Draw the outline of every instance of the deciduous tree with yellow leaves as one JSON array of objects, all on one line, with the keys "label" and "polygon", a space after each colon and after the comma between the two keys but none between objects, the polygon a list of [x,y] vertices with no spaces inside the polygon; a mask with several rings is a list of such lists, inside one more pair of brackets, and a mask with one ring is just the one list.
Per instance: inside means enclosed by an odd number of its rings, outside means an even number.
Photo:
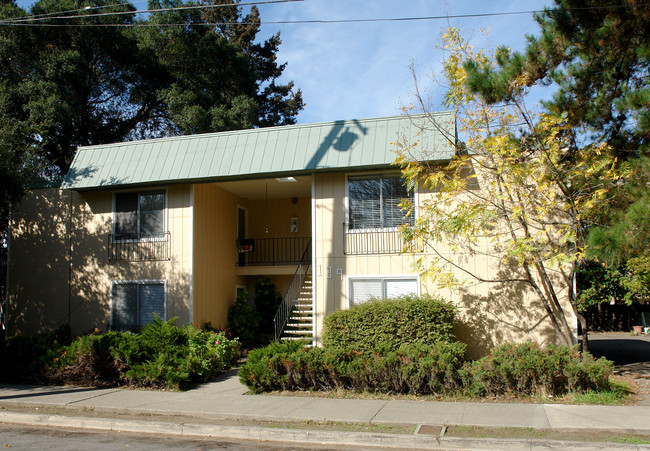
[{"label": "deciduous tree with yellow leaves", "polygon": [[[402,167],[404,178],[411,187],[419,186],[436,194],[420,201],[414,226],[401,229],[409,251],[415,255],[418,268],[422,274],[434,278],[439,284],[452,287],[469,283],[523,283],[536,295],[560,342],[569,345],[576,344],[574,315],[586,326],[577,308],[575,285],[577,263],[583,256],[587,228],[591,217],[608,199],[608,192],[625,173],[625,165],[620,165],[606,143],[594,143],[578,149],[571,140],[566,116],[547,113],[536,114],[529,111],[523,101],[530,81],[521,76],[511,82],[508,98],[498,103],[489,103],[467,87],[466,61],[473,61],[483,66],[494,65],[498,56],[474,48],[453,27],[444,34],[442,47],[445,52],[444,78],[448,87],[444,105],[457,111],[458,137],[449,136],[456,149],[454,158],[446,165],[434,164],[426,155],[413,153],[413,142],[400,141],[397,163]],[[463,264],[463,257],[480,254],[498,258],[511,272],[500,272],[493,278],[487,277]],[[418,109],[427,110],[423,96],[417,91]],[[430,115],[427,127],[437,127],[435,115]],[[426,245],[426,253],[418,253]]]}]

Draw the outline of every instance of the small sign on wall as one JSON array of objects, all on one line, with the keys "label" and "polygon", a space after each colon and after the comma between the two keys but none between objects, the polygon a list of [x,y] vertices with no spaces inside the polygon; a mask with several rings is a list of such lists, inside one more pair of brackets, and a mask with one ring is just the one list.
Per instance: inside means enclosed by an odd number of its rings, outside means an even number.
[{"label": "small sign on wall", "polygon": [[290,226],[290,232],[293,233],[298,233],[298,217],[291,217]]}]

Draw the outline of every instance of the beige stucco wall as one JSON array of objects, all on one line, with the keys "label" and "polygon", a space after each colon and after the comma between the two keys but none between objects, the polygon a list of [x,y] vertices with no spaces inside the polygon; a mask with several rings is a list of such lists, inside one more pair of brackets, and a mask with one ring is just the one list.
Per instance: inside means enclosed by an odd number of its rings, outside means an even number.
[{"label": "beige stucco wall", "polygon": [[236,247],[237,231],[237,207],[243,205],[243,200],[213,183],[194,185],[194,238],[195,242],[193,290],[193,322],[201,326],[209,320],[214,327],[226,328],[228,307],[234,303],[236,298],[236,286],[245,284],[243,278],[238,278],[236,273],[237,251]]},{"label": "beige stucco wall", "polygon": [[[248,210],[248,227],[247,234],[249,238],[273,238],[302,237],[311,235],[311,216],[310,199],[302,197],[297,199],[297,203],[293,204],[290,198],[270,199],[267,201],[263,199],[257,200],[247,200],[241,205]],[[293,233],[290,228],[291,220],[292,216],[298,218],[298,231]],[[268,233],[266,230],[268,226]]]},{"label": "beige stucco wall", "polygon": [[348,308],[349,278],[356,276],[400,275],[414,274],[409,257],[404,255],[344,255],[344,224],[346,220],[346,175],[342,173],[331,173],[327,174],[315,174],[314,179],[314,212],[316,236],[314,250],[313,282],[315,289],[315,334],[317,342],[321,340],[322,322],[325,315],[336,310]]},{"label": "beige stucco wall", "polygon": [[[327,314],[339,309],[348,308],[349,278],[356,276],[416,275],[413,256],[395,254],[371,255],[344,255],[344,233],[343,224],[346,219],[346,175],[341,173],[314,175],[314,212],[316,235],[314,250],[314,275],[316,323],[315,337],[317,342],[321,340],[323,318]],[[439,296],[451,301],[457,306],[459,313],[456,335],[468,345],[468,357],[475,357],[485,354],[493,346],[509,341],[557,342],[555,334],[539,300],[528,286],[521,283],[474,283],[460,268],[453,271],[459,280],[467,280],[468,284],[454,290],[438,288],[436,282],[420,277],[420,292]],[[442,246],[436,249],[446,254],[462,268],[467,269],[487,279],[504,274],[515,276],[519,268],[506,266],[496,257],[490,258],[473,255],[454,254]],[[563,303],[571,324],[576,324],[565,290]],[[420,192],[417,199],[421,202],[433,193]],[[336,273],[341,270],[342,276]],[[331,278],[327,276],[331,270]]]},{"label": "beige stucco wall", "polygon": [[51,330],[63,324],[70,324],[73,334],[97,328],[105,330],[110,322],[110,287],[113,280],[164,280],[166,284],[166,318],[178,317],[178,323],[189,323],[191,256],[191,234],[186,233],[191,227],[191,193],[189,184],[167,187],[166,219],[171,236],[171,257],[169,261],[122,262],[108,260],[108,242],[112,221],[113,192],[108,190],[82,192],[64,191],[55,188],[37,189],[28,192],[13,212],[9,274],[9,317],[10,333],[31,333]]}]

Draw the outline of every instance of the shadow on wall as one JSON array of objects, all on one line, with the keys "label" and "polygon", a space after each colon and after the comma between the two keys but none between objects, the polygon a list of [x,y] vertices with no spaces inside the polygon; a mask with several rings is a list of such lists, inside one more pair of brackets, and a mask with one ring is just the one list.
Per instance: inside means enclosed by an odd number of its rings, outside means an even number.
[{"label": "shadow on wall", "polygon": [[[459,313],[455,330],[456,337],[467,345],[467,357],[473,359],[489,354],[490,350],[496,346],[510,342],[535,341],[541,343],[557,343],[557,337],[544,309],[542,302],[533,293],[528,283],[523,282],[505,282],[481,283],[472,287],[463,287],[459,289]],[[525,278],[521,270],[515,262],[508,265],[502,264],[494,279],[506,279]],[[487,290],[488,294],[478,294]]]},{"label": "shadow on wall", "polygon": [[167,281],[167,317],[179,316],[182,322],[189,322],[189,274],[174,269],[181,268],[173,262],[108,262],[108,238],[111,228],[112,207],[110,193],[90,193],[83,197],[79,193],[51,188],[29,192],[16,212],[12,226],[10,275],[9,332],[28,334],[51,331],[67,323],[75,334],[96,329],[107,330],[110,320],[110,280],[138,280],[163,279]]}]

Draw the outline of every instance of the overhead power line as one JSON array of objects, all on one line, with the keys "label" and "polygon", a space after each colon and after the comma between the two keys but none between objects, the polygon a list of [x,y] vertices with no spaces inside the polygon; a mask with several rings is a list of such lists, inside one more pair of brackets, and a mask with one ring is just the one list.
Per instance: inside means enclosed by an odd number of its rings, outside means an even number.
[{"label": "overhead power line", "polygon": [[[83,8],[47,13],[39,14],[28,16],[24,16],[15,18],[7,19],[5,20],[17,22],[25,19],[30,20],[39,19],[44,17],[48,17],[55,16],[62,14],[66,14],[85,11],[92,9],[103,9],[118,6],[123,6],[125,3],[121,3],[117,4],[98,6],[87,6]],[[0,21],[4,21],[5,19],[0,20]]]},{"label": "overhead power line", "polygon": [[[80,9],[49,13],[32,16],[25,16],[17,18],[5,19],[0,19],[0,25],[7,24],[19,24],[25,22],[32,22],[46,20],[79,19],[83,19],[95,17],[143,14],[173,11],[204,9],[212,9],[226,7],[235,7],[294,2],[300,2],[305,0],[262,0],[250,2],[233,4],[222,4],[200,5],[164,8],[141,10],[115,11],[110,12],[57,16],[57,14],[66,14],[74,12],[82,12],[94,9],[100,9],[112,7],[128,6],[132,3],[121,3],[96,7],[88,6]],[[112,24],[92,24],[95,25],[114,25]]]},{"label": "overhead power line", "polygon": [[[529,10],[524,11],[464,14],[391,18],[326,19],[280,20],[258,22],[262,25],[318,24],[336,24],[382,22],[397,22],[422,21],[488,17],[518,15],[526,15],[543,12],[546,10]],[[207,9],[225,6],[242,6],[293,2],[305,0],[269,0],[245,3],[222,5],[207,5],[157,9],[153,10],[142,10],[66,16],[55,16],[37,20],[67,19],[77,19],[111,15],[138,14],[195,9]],[[31,26],[54,27],[148,27],[187,26],[187,22],[154,24],[149,23],[99,24],[56,24],[34,23],[32,18],[21,18],[0,20],[0,26]],[[638,8],[650,6],[650,2],[636,5],[631,4],[557,9],[553,9],[550,11],[572,11]],[[194,26],[245,25],[250,23],[243,21],[241,22],[204,22],[190,24]]]}]

